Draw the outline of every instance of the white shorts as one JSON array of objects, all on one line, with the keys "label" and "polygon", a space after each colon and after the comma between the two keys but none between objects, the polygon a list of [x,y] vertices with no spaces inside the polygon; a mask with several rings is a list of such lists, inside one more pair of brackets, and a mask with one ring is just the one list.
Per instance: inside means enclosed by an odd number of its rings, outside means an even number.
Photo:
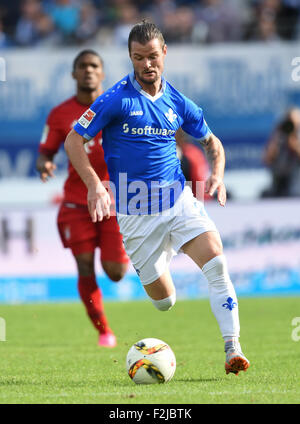
[{"label": "white shorts", "polygon": [[117,214],[118,221],[123,238],[125,249],[143,285],[150,284],[160,277],[167,269],[173,256],[179,252],[181,247],[186,243],[197,236],[208,231],[218,231],[215,225],[206,213],[203,203],[197,200],[194,196],[189,186],[186,186],[173,207],[160,213],[153,215],[129,215]]}]

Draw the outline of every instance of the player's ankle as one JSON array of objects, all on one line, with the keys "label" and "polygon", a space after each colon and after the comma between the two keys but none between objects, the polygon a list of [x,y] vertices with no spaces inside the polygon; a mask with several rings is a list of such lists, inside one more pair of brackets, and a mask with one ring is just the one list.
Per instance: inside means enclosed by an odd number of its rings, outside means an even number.
[{"label": "player's ankle", "polygon": [[108,327],[104,327],[103,329],[102,327],[100,331],[99,329],[99,335],[104,334],[113,334],[113,331]]},{"label": "player's ankle", "polygon": [[231,337],[223,337],[225,344],[225,352],[226,352],[230,349],[236,348],[240,349],[239,337],[235,337],[229,336]]}]

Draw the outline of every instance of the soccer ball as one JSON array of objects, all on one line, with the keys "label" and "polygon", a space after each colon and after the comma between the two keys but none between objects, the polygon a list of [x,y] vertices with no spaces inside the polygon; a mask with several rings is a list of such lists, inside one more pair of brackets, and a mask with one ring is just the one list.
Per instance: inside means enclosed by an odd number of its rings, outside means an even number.
[{"label": "soccer ball", "polygon": [[171,348],[164,341],[154,338],[146,338],[139,341],[132,346],[128,352],[126,360],[126,366],[129,377],[137,384],[143,384],[164,383],[171,380],[176,370],[176,358]]}]

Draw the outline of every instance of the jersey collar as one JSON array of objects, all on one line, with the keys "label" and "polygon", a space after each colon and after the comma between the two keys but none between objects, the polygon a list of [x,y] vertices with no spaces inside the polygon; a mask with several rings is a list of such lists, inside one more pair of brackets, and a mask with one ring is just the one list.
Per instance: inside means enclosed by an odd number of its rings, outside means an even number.
[{"label": "jersey collar", "polygon": [[148,93],[143,90],[141,86],[136,79],[135,76],[134,72],[132,72],[129,76],[131,82],[134,88],[141,94],[152,101],[153,102],[154,102],[160,98],[164,93],[166,86],[166,81],[162,76],[161,78],[162,82],[162,86],[160,91],[154,96],[152,96]]}]

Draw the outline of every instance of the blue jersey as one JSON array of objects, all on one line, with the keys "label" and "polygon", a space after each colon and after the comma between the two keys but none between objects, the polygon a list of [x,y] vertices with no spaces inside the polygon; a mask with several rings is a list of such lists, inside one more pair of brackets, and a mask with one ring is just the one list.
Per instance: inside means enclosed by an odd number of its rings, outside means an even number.
[{"label": "blue jersey", "polygon": [[204,119],[202,109],[171,86],[166,80],[162,79],[162,89],[156,96],[152,96],[145,92],[134,78],[134,74],[130,74],[101,95],[82,116],[74,127],[75,131],[88,140],[96,136],[98,132],[102,129],[104,155],[111,181],[111,186],[115,196],[117,212],[124,214],[153,214],[172,207],[183,189],[185,181],[176,152],[175,132],[181,127],[187,133],[201,141],[209,137],[211,133]]}]

